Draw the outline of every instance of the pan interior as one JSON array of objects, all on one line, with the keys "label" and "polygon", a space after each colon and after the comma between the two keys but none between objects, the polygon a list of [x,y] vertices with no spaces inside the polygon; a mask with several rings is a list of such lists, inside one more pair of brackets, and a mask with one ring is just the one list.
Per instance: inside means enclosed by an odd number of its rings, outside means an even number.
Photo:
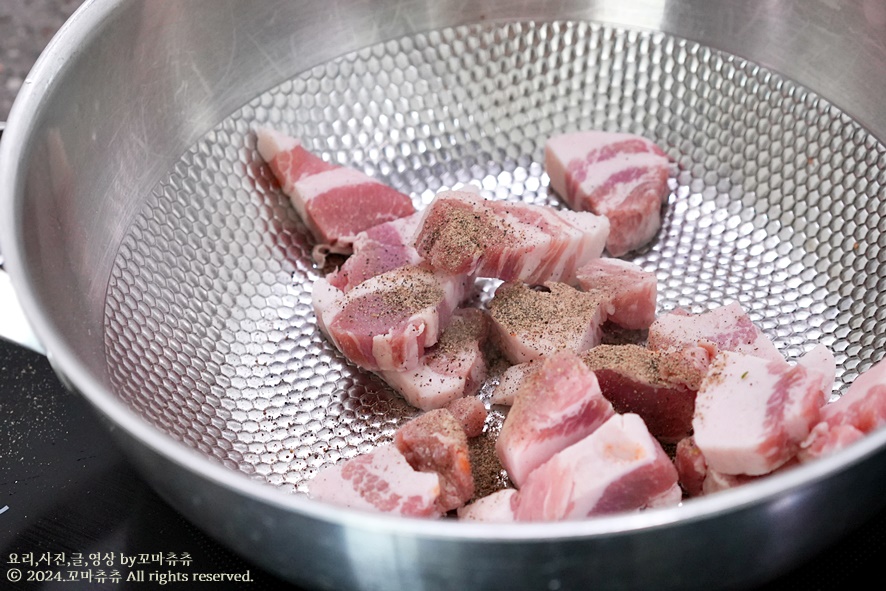
[{"label": "pan interior", "polygon": [[[544,140],[553,133],[592,128],[641,134],[659,143],[672,160],[671,190],[662,229],[652,245],[629,257],[658,276],[660,313],[679,306],[697,312],[737,300],[790,360],[823,342],[839,361],[835,396],[878,357],[884,346],[886,208],[879,198],[886,162],[883,145],[842,111],[814,93],[752,62],[661,33],[627,30],[586,22],[512,22],[441,29],[382,43],[317,66],[260,95],[218,125],[187,152],[150,193],[122,243],[110,278],[105,308],[105,344],[112,387],[138,414],[175,438],[226,465],[288,491],[303,492],[317,468],[366,451],[391,437],[398,424],[417,414],[377,378],[348,364],[318,332],[311,307],[311,283],[319,276],[304,227],[257,154],[254,129],[265,124],[300,138],[308,149],[333,162],[357,168],[412,196],[420,208],[440,190],[473,182],[488,197],[564,207],[550,191],[542,163]],[[484,284],[481,298],[488,298],[493,284]],[[481,395],[489,395],[494,375]]]}]

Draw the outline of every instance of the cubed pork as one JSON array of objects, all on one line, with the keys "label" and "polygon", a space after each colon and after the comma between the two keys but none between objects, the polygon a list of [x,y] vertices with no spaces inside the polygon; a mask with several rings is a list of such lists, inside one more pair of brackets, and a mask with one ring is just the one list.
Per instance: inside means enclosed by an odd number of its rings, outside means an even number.
[{"label": "cubed pork", "polygon": [[737,301],[699,314],[691,314],[681,309],[659,316],[650,326],[646,345],[653,350],[685,349],[687,347],[699,346],[708,350],[711,360],[720,351],[733,351],[774,361],[786,363],[782,355],[771,341],[752,321]]},{"label": "cubed pork", "polygon": [[414,234],[417,229],[421,216],[420,211],[411,215],[374,226],[357,234],[353,243],[353,254],[335,271],[325,277],[328,282],[340,290],[346,292],[367,279],[398,268],[410,265],[417,265],[422,261],[413,245]]},{"label": "cubed pork", "polygon": [[497,454],[510,479],[519,487],[532,471],[561,450],[587,436],[613,415],[612,406],[602,395],[595,376],[576,354],[562,351],[543,360],[536,371],[523,383],[503,424],[496,443]]},{"label": "cubed pork", "polygon": [[410,266],[400,268],[371,278],[345,293],[331,285],[323,277],[314,282],[312,298],[315,314],[320,328],[344,355],[351,362],[364,369],[405,371],[418,366],[426,348],[435,344],[465,292],[466,282],[465,277],[440,275],[422,267]]},{"label": "cubed pork", "polygon": [[674,491],[678,481],[676,468],[659,443],[648,431],[643,421],[637,414],[612,415],[613,416],[587,437],[559,452],[532,472],[520,488],[514,500],[516,521],[547,521],[581,519],[588,516],[643,509],[653,506],[660,507],[666,499],[673,504],[680,501]]},{"label": "cubed pork", "polygon": [[284,193],[290,198],[296,210],[318,244],[334,252],[349,253],[353,242],[358,233],[379,224],[415,213],[415,208],[410,197],[357,170],[326,162],[305,149],[298,140],[273,129],[261,128],[256,131],[258,152],[270,168]]},{"label": "cubed pork", "polygon": [[420,255],[434,268],[447,273],[457,273],[532,283],[551,281],[572,282],[577,268],[602,254],[609,228],[606,218],[588,213],[561,211],[548,207],[522,203],[488,200],[471,191],[448,191],[439,193],[426,209],[415,244]]},{"label": "cubed pork", "polygon": [[474,483],[471,467],[467,437],[460,424],[450,411],[443,409],[435,409],[409,421],[399,428],[395,435],[395,446],[403,455],[411,467],[421,472],[430,472],[439,476],[440,491],[437,501],[438,510],[443,513],[462,506],[474,495]]},{"label": "cubed pork", "polygon": [[535,371],[540,365],[543,358],[532,361],[511,365],[502,373],[490,399],[491,404],[511,406],[518,391],[531,372]]},{"label": "cubed pork", "polygon": [[611,301],[613,309],[608,321],[627,329],[647,329],[655,319],[657,303],[657,281],[654,273],[645,270],[635,263],[613,258],[599,258],[590,261],[577,270],[576,277],[581,288],[586,291],[595,291],[606,295]]},{"label": "cubed pork", "polygon": [[886,424],[886,360],[882,360],[860,374],[840,398],[821,407],[821,422],[816,425],[802,446],[801,459],[805,461],[830,454],[858,440],[864,435]]},{"label": "cubed pork", "polygon": [[514,282],[500,285],[489,305],[490,313],[501,350],[510,363],[521,363],[547,356],[562,349],[578,353],[600,344],[602,337],[602,326],[613,308],[606,298],[600,294],[583,292],[564,283],[548,282],[541,286],[531,286]]},{"label": "cubed pork", "polygon": [[661,209],[668,196],[669,161],[665,153],[652,141],[636,135],[598,131],[579,131],[550,137],[545,146],[545,166],[553,189],[575,210],[592,212],[607,217],[612,225],[606,247],[612,256],[619,257],[648,243],[661,227]]},{"label": "cubed pork", "polygon": [[425,517],[442,515],[438,501],[441,489],[439,476],[432,472],[419,472],[412,467],[401,452],[392,444],[383,444],[369,452],[350,459],[342,463],[322,469],[309,483],[309,496],[314,499],[345,507],[410,516]]},{"label": "cubed pork", "polygon": [[517,491],[512,488],[506,488],[492,493],[458,509],[457,514],[458,518],[465,521],[472,521],[502,523],[514,522],[513,501]]},{"label": "cubed pork", "polygon": [[686,495],[690,497],[702,496],[704,483],[708,471],[704,456],[700,449],[696,445],[691,435],[678,442],[675,452],[674,462],[679,478],[679,482]]},{"label": "cubed pork", "polygon": [[474,396],[466,396],[457,399],[450,403],[446,407],[458,421],[462,427],[467,437],[471,438],[480,436],[483,432],[488,415],[486,407],[480,399]]},{"label": "cubed pork", "polygon": [[391,370],[379,372],[380,377],[404,397],[409,404],[423,410],[441,408],[460,398],[475,394],[486,378],[487,366],[482,347],[490,331],[488,315],[477,308],[459,308],[453,314],[437,343],[425,351],[416,367],[407,370],[395,371]]},{"label": "cubed pork", "polygon": [[663,443],[676,443],[691,433],[697,389],[690,389],[685,382],[674,380],[672,371],[669,379],[663,378],[658,366],[679,353],[653,351],[637,345],[626,344],[622,345],[600,345],[581,354],[582,361],[596,374],[603,395],[611,402],[616,412],[637,414],[642,417],[650,432]]},{"label": "cubed pork", "polygon": [[723,350],[714,360],[698,392],[693,423],[695,443],[704,455],[708,468],[726,474],[762,475],[771,472],[794,457],[813,427],[820,419],[821,407],[825,400],[822,373],[802,365],[791,366],[782,361],[771,361],[755,356]]}]

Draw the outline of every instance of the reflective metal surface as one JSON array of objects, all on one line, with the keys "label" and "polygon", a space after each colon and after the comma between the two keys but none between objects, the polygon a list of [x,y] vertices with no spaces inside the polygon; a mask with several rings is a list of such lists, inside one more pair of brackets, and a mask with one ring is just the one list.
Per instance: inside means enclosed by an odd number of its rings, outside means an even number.
[{"label": "reflective metal surface", "polygon": [[552,131],[591,126],[645,133],[662,143],[675,163],[666,225],[655,244],[636,259],[659,274],[663,305],[703,306],[738,298],[789,357],[822,340],[836,352],[844,384],[877,358],[883,342],[879,232],[885,75],[883,21],[873,4],[836,8],[824,2],[613,2],[333,3],[97,2],[77,13],[38,64],[15,105],[0,151],[3,252],[29,318],[56,369],[104,413],[112,430],[165,498],[223,542],[284,577],[323,588],[363,588],[705,588],[751,584],[785,571],[881,506],[883,432],[836,456],[751,486],[670,509],[573,523],[496,526],[398,519],[341,511],[294,495],[317,467],[385,439],[409,410],[377,382],[345,365],[310,324],[306,285],[314,276],[299,223],[256,158],[250,126],[267,121],[300,136],[328,158],[363,168],[425,202],[441,187],[475,180],[492,196],[553,203],[540,164],[540,142]]}]

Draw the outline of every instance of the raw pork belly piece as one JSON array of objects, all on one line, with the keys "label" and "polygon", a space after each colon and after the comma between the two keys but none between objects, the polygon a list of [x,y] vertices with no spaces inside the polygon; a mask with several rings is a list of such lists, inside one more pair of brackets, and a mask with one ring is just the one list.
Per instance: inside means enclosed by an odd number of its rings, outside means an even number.
[{"label": "raw pork belly piece", "polygon": [[455,311],[437,343],[425,351],[417,366],[408,370],[379,372],[380,377],[403,396],[412,406],[424,410],[441,408],[459,398],[476,394],[487,375],[487,364],[481,348],[489,333],[489,317],[485,312],[474,308],[462,308]]},{"label": "raw pork belly piece", "polygon": [[697,395],[693,423],[695,443],[704,455],[708,468],[726,474],[762,475],[773,471],[793,458],[815,424],[819,421],[825,397],[822,387],[822,373],[799,365],[793,366],[735,352],[723,351],[716,357]]},{"label": "raw pork belly piece", "polygon": [[708,350],[712,359],[719,351],[733,351],[773,361],[787,363],[771,340],[756,327],[737,301],[700,314],[691,314],[680,309],[660,316],[650,326],[647,341],[648,348],[656,350],[683,349],[687,347],[698,346]]},{"label": "raw pork belly piece", "polygon": [[574,209],[604,215],[609,219],[611,226],[607,249],[613,257],[621,256],[644,245],[652,239],[661,226],[661,209],[668,196],[669,161],[664,152],[650,140],[636,135],[595,131],[580,131],[551,137],[545,145],[545,164],[552,188]]},{"label": "raw pork belly piece", "polygon": [[590,435],[558,453],[531,473],[516,495],[515,504],[516,521],[546,521],[580,519],[590,516],[662,506],[665,499],[674,504],[680,501],[674,491],[678,480],[676,468],[659,443],[647,430],[642,419],[633,413],[613,416]]},{"label": "raw pork belly piece", "polygon": [[470,521],[505,523],[514,521],[513,500],[517,492],[515,488],[507,488],[492,493],[458,509],[457,515],[460,520]]},{"label": "raw pork belly piece", "polygon": [[561,350],[567,350],[577,353],[598,345],[602,338],[602,326],[613,308],[607,299],[599,294],[582,292],[564,283],[548,282],[541,286],[533,287],[520,283],[505,283],[499,286],[489,306],[490,312],[502,352],[511,363],[521,363],[544,357]]},{"label": "raw pork belly piece", "polygon": [[493,392],[490,400],[492,404],[511,406],[517,393],[528,376],[539,367],[542,359],[538,359],[531,361],[512,365],[503,372]]},{"label": "raw pork belly piece", "polygon": [[433,268],[449,273],[457,273],[532,283],[551,281],[572,282],[577,268],[602,254],[609,229],[609,222],[603,217],[587,213],[564,211],[537,205],[488,200],[470,191],[446,191],[438,194],[425,210],[423,221],[415,242],[417,251]]},{"label": "raw pork belly piece", "polygon": [[496,443],[497,454],[510,479],[519,487],[533,470],[564,448],[586,437],[613,415],[613,407],[602,395],[596,378],[576,354],[561,352],[545,359],[537,370],[531,374],[520,389],[503,424]]},{"label": "raw pork belly piece", "polygon": [[580,268],[575,275],[581,288],[586,291],[596,291],[606,295],[611,299],[613,311],[609,318],[611,322],[628,329],[647,329],[656,318],[657,294],[657,281],[654,273],[644,270],[635,263],[612,258],[602,258],[592,260]]},{"label": "raw pork belly piece", "polygon": [[832,453],[856,441],[866,434],[886,424],[886,360],[882,360],[858,376],[840,398],[821,407],[821,422],[814,427],[807,440],[803,442],[803,449],[800,455],[803,462]]},{"label": "raw pork belly piece", "polygon": [[309,496],[314,499],[352,508],[419,517],[438,516],[442,513],[437,505],[440,492],[440,479],[436,473],[419,472],[412,468],[403,455],[393,444],[383,444],[371,451],[320,471],[309,484]]},{"label": "raw pork belly piece", "polygon": [[693,437],[689,436],[677,443],[674,460],[679,477],[679,483],[688,497],[702,496],[704,483],[708,471],[704,456],[700,449],[695,444]]},{"label": "raw pork belly piece", "polygon": [[316,242],[329,247],[333,252],[350,253],[352,242],[358,233],[381,223],[412,214],[415,210],[411,198],[357,170],[329,163],[305,150],[298,140],[272,129],[261,128],[256,131],[258,150],[262,158],[267,162],[284,193],[288,196]]},{"label": "raw pork belly piece", "polygon": [[345,292],[368,279],[394,269],[410,265],[417,265],[422,261],[412,243],[422,214],[417,212],[408,216],[380,224],[361,232],[354,238],[353,253],[340,268],[326,276],[326,280],[332,285]]},{"label": "raw pork belly piece", "polygon": [[437,503],[438,509],[443,513],[462,506],[474,495],[474,483],[471,467],[467,437],[457,419],[447,409],[436,409],[411,420],[398,429],[395,435],[395,445],[412,468],[421,472],[430,472],[439,475],[440,491]]},{"label": "raw pork belly piece", "polygon": [[464,277],[443,276],[421,267],[410,266],[394,270],[372,278],[345,293],[330,284],[322,277],[314,282],[312,296],[313,304],[319,327],[349,360],[360,367],[370,370],[407,370],[417,367],[426,348],[436,343],[441,333],[464,294],[467,285]]},{"label": "raw pork belly piece", "polygon": [[467,396],[455,400],[446,407],[460,423],[467,437],[471,438],[477,437],[482,434],[488,414],[486,407],[481,400],[473,396]]},{"label": "raw pork belly piece", "polygon": [[667,353],[651,351],[641,346],[628,344],[624,345],[600,345],[583,353],[580,358],[595,374],[603,394],[612,404],[616,412],[637,414],[643,418],[650,432],[663,443],[676,443],[691,433],[697,389],[690,389],[685,382],[690,380],[674,381],[663,379],[658,366]]},{"label": "raw pork belly piece", "polygon": [[811,369],[821,372],[823,378],[822,389],[827,398],[832,392],[836,377],[836,360],[830,349],[825,344],[817,344],[809,351],[797,359],[797,363]]}]

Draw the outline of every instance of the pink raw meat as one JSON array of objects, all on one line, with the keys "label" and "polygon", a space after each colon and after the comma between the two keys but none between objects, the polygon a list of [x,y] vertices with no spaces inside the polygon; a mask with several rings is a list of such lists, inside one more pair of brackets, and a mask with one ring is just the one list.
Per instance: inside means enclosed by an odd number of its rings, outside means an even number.
[{"label": "pink raw meat", "polygon": [[404,456],[391,444],[384,444],[367,453],[348,460],[344,463],[328,467],[320,471],[309,484],[309,496],[314,499],[350,508],[420,517],[439,516],[438,498],[440,493],[440,480],[436,473],[418,472],[411,467]]},{"label": "pink raw meat", "polygon": [[611,228],[606,248],[613,257],[621,256],[646,244],[654,237],[661,225],[661,209],[668,196],[669,161],[664,152],[650,140],[636,135],[598,131],[582,131],[552,136],[545,145],[545,166],[550,179],[550,186],[574,209],[604,215],[610,220]]},{"label": "pink raw meat", "polygon": [[491,397],[491,404],[512,406],[516,395],[523,383],[529,376],[534,371],[539,367],[543,358],[531,361],[512,365],[505,370],[500,377]]},{"label": "pink raw meat", "polygon": [[609,321],[628,329],[647,329],[656,318],[657,294],[657,282],[654,273],[644,270],[635,263],[612,258],[601,258],[590,261],[576,271],[576,279],[583,290],[599,292],[610,298],[613,308]]},{"label": "pink raw meat", "polygon": [[497,454],[512,481],[519,487],[533,470],[564,448],[589,435],[613,414],[612,406],[601,394],[596,377],[574,353],[560,352],[546,358],[528,378],[518,392],[502,427],[496,443]]},{"label": "pink raw meat", "polygon": [[840,398],[821,407],[821,422],[816,425],[803,445],[801,457],[804,461],[832,453],[856,441],[866,434],[886,424],[886,360],[882,360],[860,374]]},{"label": "pink raw meat", "polygon": [[436,344],[426,350],[414,368],[400,371],[379,371],[380,377],[403,396],[409,404],[423,410],[441,408],[459,398],[475,394],[486,378],[487,366],[482,347],[489,333],[489,319],[486,313],[477,308],[460,308],[455,311]]},{"label": "pink raw meat", "polygon": [[488,414],[486,407],[481,400],[473,396],[464,396],[466,397],[456,399],[446,407],[460,423],[466,434],[469,438],[477,437],[482,434]]},{"label": "pink raw meat", "polygon": [[650,435],[639,415],[625,414],[613,416],[587,437],[559,452],[531,473],[517,493],[515,501],[515,516],[518,521],[547,521],[581,519],[589,516],[635,510],[662,505],[665,500],[671,503],[680,502],[674,490],[678,480],[676,468],[655,438]]},{"label": "pink raw meat", "polygon": [[256,130],[258,151],[270,168],[285,194],[291,199],[295,208],[317,242],[335,252],[349,253],[354,239],[358,233],[381,223],[412,214],[415,210],[411,198],[359,171],[326,162],[304,149],[298,140],[272,129],[263,128]]},{"label": "pink raw meat", "polygon": [[471,467],[467,437],[460,424],[450,411],[442,408],[428,412],[406,423],[398,429],[395,435],[395,445],[413,468],[421,472],[430,472],[439,475],[440,492],[437,502],[438,509],[444,513],[464,505],[474,495],[474,483]]},{"label": "pink raw meat", "polygon": [[711,359],[720,351],[733,351],[763,358],[768,360],[786,363],[783,357],[771,340],[756,327],[737,301],[700,314],[692,314],[678,309],[673,312],[659,316],[650,327],[646,345],[653,350],[685,349],[686,347],[699,346],[708,350]]},{"label": "pink raw meat", "polygon": [[513,501],[517,492],[515,488],[507,488],[495,492],[458,509],[457,514],[458,518],[465,521],[472,521],[505,523],[514,521]]},{"label": "pink raw meat", "polygon": [[672,359],[675,354],[652,351],[638,345],[626,344],[622,345],[600,345],[581,354],[582,361],[596,374],[603,395],[611,402],[616,412],[637,414],[642,417],[650,432],[663,443],[675,443],[691,433],[697,389],[690,389],[685,383],[693,381],[700,382],[700,378],[687,377],[676,381],[674,371],[670,372],[668,380],[663,377],[659,367],[669,362],[679,367],[681,359]]},{"label": "pink raw meat", "polygon": [[726,474],[762,475],[771,472],[794,457],[812,428],[819,420],[825,397],[822,387],[822,373],[801,365],[791,366],[784,362],[770,361],[750,355],[725,351],[716,357],[698,393],[693,423],[695,443],[704,455],[708,468]]},{"label": "pink raw meat", "polygon": [[345,292],[368,279],[394,269],[410,265],[417,265],[422,261],[412,243],[416,231],[422,214],[417,211],[415,214],[380,224],[356,234],[353,244],[353,253],[339,269],[327,275],[326,280],[332,285]]},{"label": "pink raw meat", "polygon": [[542,286],[532,287],[522,283],[505,283],[499,286],[489,306],[490,312],[500,347],[506,358],[512,363],[522,363],[550,355],[555,352],[565,350],[577,353],[598,345],[602,338],[602,327],[613,307],[601,294],[582,292],[564,283],[548,282]]},{"label": "pink raw meat", "polygon": [[447,191],[439,193],[425,211],[421,227],[415,242],[417,251],[433,268],[449,273],[458,273],[531,283],[550,281],[572,282],[577,268],[602,254],[610,225],[605,218],[588,213],[561,211],[545,206],[489,200],[469,191]]},{"label": "pink raw meat", "polygon": [[704,456],[700,449],[695,444],[693,437],[689,436],[677,443],[674,461],[679,477],[679,483],[688,497],[702,496],[704,483],[708,471]]},{"label": "pink raw meat", "polygon": [[418,366],[426,348],[434,344],[466,291],[465,277],[443,276],[421,267],[408,266],[370,278],[345,294],[321,278],[314,282],[312,298],[319,327],[349,360],[360,367],[371,370],[409,370]]}]

